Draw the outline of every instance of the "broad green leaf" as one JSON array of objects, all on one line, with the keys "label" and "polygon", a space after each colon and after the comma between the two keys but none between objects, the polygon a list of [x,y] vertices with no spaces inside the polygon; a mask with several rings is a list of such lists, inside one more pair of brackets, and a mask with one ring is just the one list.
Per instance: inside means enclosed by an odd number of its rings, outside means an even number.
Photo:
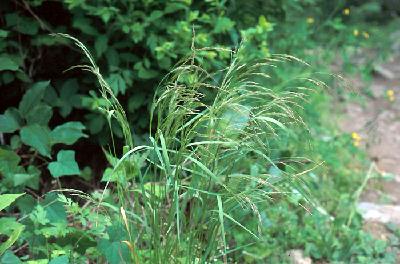
[{"label": "broad green leaf", "polygon": [[40,175],[41,173],[39,169],[32,165],[30,165],[25,173],[25,171],[22,171],[14,174],[12,178],[13,186],[27,186],[35,190],[38,190],[39,186],[39,181]]},{"label": "broad green leaf", "polygon": [[53,144],[60,143],[61,143],[69,145],[73,144],[79,139],[83,137],[88,137],[81,131],[85,129],[85,126],[80,122],[68,122],[58,126],[51,131],[51,136],[52,142]]},{"label": "broad green leaf", "polygon": [[141,107],[142,105],[146,103],[146,99],[144,94],[142,93],[136,93],[135,95],[131,96],[130,97],[128,101],[128,108],[129,112],[133,113],[135,111]]},{"label": "broad green leaf", "polygon": [[88,129],[89,129],[91,134],[96,134],[100,132],[103,128],[106,122],[105,118],[103,115],[97,114],[88,114],[84,117],[87,119],[87,123]]},{"label": "broad green leaf", "polygon": [[96,53],[98,58],[102,56],[101,55],[107,50],[108,43],[107,45],[108,39],[108,37],[107,36],[102,34],[98,36],[95,42],[95,47]]},{"label": "broad green leaf", "polygon": [[113,91],[115,95],[116,95],[120,94],[118,93],[125,94],[126,89],[126,85],[124,79],[118,74],[111,74],[106,80],[109,84]]},{"label": "broad green leaf", "polygon": [[19,110],[22,116],[25,117],[33,108],[36,105],[42,100],[46,88],[50,83],[50,81],[42,81],[36,83],[31,86],[24,95],[19,105]]},{"label": "broad green leaf", "polygon": [[39,29],[38,23],[36,20],[25,17],[18,23],[19,24],[15,27],[16,29],[16,30],[23,34],[29,35],[33,35],[32,36],[37,34]]},{"label": "broad green leaf", "polygon": [[74,77],[73,79],[69,79],[62,84],[60,91],[60,96],[63,100],[67,100],[77,92],[79,88],[79,85],[76,79]]},{"label": "broad green leaf", "polygon": [[4,30],[0,29],[0,38],[6,38],[8,36],[9,32],[9,31]]},{"label": "broad green leaf", "polygon": [[42,155],[48,157],[50,157],[51,145],[51,138],[49,129],[46,127],[35,124],[33,125],[27,126],[22,128],[20,132],[21,139],[23,143],[34,148],[35,149]]},{"label": "broad green leaf", "polygon": [[53,162],[51,162],[48,166],[48,168],[52,176],[56,178],[63,176],[74,175],[79,175],[80,171],[78,165],[75,160],[75,152],[70,150],[61,150],[57,155],[57,161]]},{"label": "broad green leaf", "polygon": [[15,152],[9,150],[1,149],[0,147],[0,173],[4,175],[15,172],[21,159],[20,158]]},{"label": "broad green leaf", "polygon": [[91,36],[98,36],[99,34],[95,27],[93,27],[90,19],[85,17],[81,15],[76,15],[78,16],[74,16],[72,20],[72,26],[80,30],[84,33]]},{"label": "broad green leaf", "polygon": [[59,256],[53,259],[48,263],[50,264],[68,264],[69,262],[68,256],[64,255],[60,256]]},{"label": "broad green leaf", "polygon": [[14,186],[17,186],[22,185],[31,180],[36,176],[26,173],[16,173],[18,174],[14,174],[13,178],[13,182]]},{"label": "broad green leaf", "polygon": [[25,116],[28,125],[36,124],[40,125],[47,126],[53,114],[52,108],[50,106],[43,104],[38,104]]},{"label": "broad green leaf", "polygon": [[3,73],[2,74],[1,76],[4,84],[8,84],[12,82],[12,80],[13,82],[15,78],[15,74],[10,72],[7,72],[7,71]]},{"label": "broad green leaf", "polygon": [[59,201],[58,197],[59,197],[57,194],[53,193],[47,193],[45,199],[41,204],[45,209],[46,213],[46,217],[52,224],[57,223],[67,223],[67,213],[63,203]]},{"label": "broad green leaf", "polygon": [[12,133],[19,129],[21,125],[21,118],[16,108],[8,108],[3,115],[0,115],[0,132],[5,133]]},{"label": "broad green leaf", "polygon": [[14,13],[10,13],[5,16],[6,23],[8,27],[13,27],[13,29],[23,34],[32,35],[34,35],[38,33],[39,27],[38,22],[32,18],[31,18],[27,16],[21,16],[20,14]]},{"label": "broad green leaf", "polygon": [[134,69],[138,71],[137,73],[139,78],[144,79],[150,79],[155,77],[159,74],[155,71],[150,69],[147,69],[144,67],[142,62],[139,62],[135,64]]},{"label": "broad green leaf", "polygon": [[124,243],[115,241],[111,242],[105,239],[101,239],[99,242],[97,247],[100,252],[106,257],[108,263],[113,264],[117,264],[124,263],[126,262],[124,261],[128,259],[127,257],[129,253],[127,247]]},{"label": "broad green leaf", "polygon": [[19,67],[17,63],[7,56],[0,56],[0,71],[11,70],[9,71],[14,71],[18,70]]},{"label": "broad green leaf", "polygon": [[223,33],[229,31],[235,24],[236,23],[227,17],[218,17],[216,20],[214,28],[214,32],[217,33]]},{"label": "broad green leaf", "polygon": [[12,251],[8,250],[3,254],[3,255],[0,260],[0,263],[5,264],[21,264],[22,262]]},{"label": "broad green leaf", "polygon": [[43,100],[46,104],[51,106],[54,107],[59,105],[59,99],[57,93],[54,88],[50,85],[46,88],[44,95]]},{"label": "broad green leaf", "polygon": [[21,194],[4,194],[0,195],[0,210],[2,210],[7,207],[12,203],[19,197],[25,194],[23,193],[19,193]]},{"label": "broad green leaf", "polygon": [[107,60],[107,64],[111,66],[118,67],[120,63],[120,54],[113,48],[108,48],[105,55]]},{"label": "broad green leaf", "polygon": [[76,79],[72,78],[74,79],[69,79],[62,84],[60,91],[60,97],[58,101],[58,105],[60,108],[60,114],[64,117],[65,117],[70,114],[70,113],[74,107],[80,107],[81,105],[81,95],[77,94],[77,92],[79,89],[79,85]]},{"label": "broad green leaf", "polygon": [[101,239],[98,244],[97,248],[107,259],[108,263],[113,264],[125,263],[128,259],[129,253],[128,249],[127,244],[120,242],[127,239],[127,233],[125,229],[122,224],[118,222],[114,222],[112,226],[107,227],[107,232],[109,239]]},{"label": "broad green leaf", "polygon": [[22,143],[19,135],[13,135],[10,140],[10,146],[12,150],[15,150],[21,147]]}]

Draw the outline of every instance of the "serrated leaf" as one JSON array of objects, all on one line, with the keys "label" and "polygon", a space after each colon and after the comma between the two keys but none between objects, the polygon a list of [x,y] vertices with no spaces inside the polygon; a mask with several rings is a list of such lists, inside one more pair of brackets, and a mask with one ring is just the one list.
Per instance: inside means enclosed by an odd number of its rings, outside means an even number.
[{"label": "serrated leaf", "polygon": [[83,137],[87,137],[88,136],[81,131],[85,129],[85,126],[80,122],[76,122],[72,121],[74,122],[68,122],[54,128],[51,132],[51,134],[52,144],[61,143],[69,145],[73,144],[79,139]]},{"label": "serrated leaf", "polygon": [[46,126],[47,126],[53,114],[52,108],[50,106],[43,104],[37,104],[26,116],[27,123],[28,125],[35,124]]},{"label": "serrated leaf", "polygon": [[23,195],[25,194],[23,193],[19,193],[21,194],[4,194],[0,195],[0,211],[7,207],[12,203],[18,198]]},{"label": "serrated leaf", "polygon": [[24,95],[19,105],[19,110],[22,116],[25,117],[32,109],[32,108],[42,100],[46,88],[50,83],[50,81],[40,81],[42,82],[38,82],[31,86]]},{"label": "serrated leaf", "polygon": [[21,125],[21,119],[17,109],[15,108],[8,108],[3,115],[0,115],[0,132],[5,133],[12,133],[19,129]]},{"label": "serrated leaf", "polygon": [[63,176],[75,175],[79,175],[80,171],[78,165],[75,160],[75,152],[71,150],[61,150],[57,155],[57,161],[53,162],[51,162],[48,166],[48,168],[52,176],[56,178]]},{"label": "serrated leaf", "polygon": [[35,149],[42,155],[48,157],[50,157],[51,145],[51,138],[49,129],[46,127],[35,124],[33,125],[27,126],[22,128],[20,132],[21,139],[23,143],[34,148]]},{"label": "serrated leaf", "polygon": [[0,71],[11,70],[9,71],[14,71],[18,70],[19,67],[17,63],[7,56],[0,56]]}]

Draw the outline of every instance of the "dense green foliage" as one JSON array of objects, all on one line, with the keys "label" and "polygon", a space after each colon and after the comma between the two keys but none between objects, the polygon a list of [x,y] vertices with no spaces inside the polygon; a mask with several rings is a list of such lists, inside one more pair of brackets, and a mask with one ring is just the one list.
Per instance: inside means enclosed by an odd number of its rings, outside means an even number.
[{"label": "dense green foliage", "polygon": [[[334,93],[343,96],[343,89],[335,86],[327,67],[340,56],[349,71],[353,70],[351,58],[361,49],[387,48],[388,43],[379,39],[388,32],[398,10],[388,1],[331,1],[315,0],[189,1],[122,0],[76,1],[15,0],[0,2],[0,82],[2,93],[0,101],[0,209],[6,211],[0,220],[0,263],[81,263],[88,261],[97,263],[157,263],[201,263],[214,261],[218,263],[275,263],[287,261],[286,250],[300,248],[314,259],[341,262],[370,263],[376,261],[394,263],[394,255],[386,249],[390,243],[374,239],[362,231],[362,222],[358,215],[348,220],[354,212],[354,194],[366,169],[365,160],[354,162],[354,157],[362,157],[362,153],[352,144],[351,139],[323,120],[329,119],[331,102],[336,98],[325,91],[336,89]],[[370,73],[371,59],[358,67],[366,78]],[[290,55],[271,55],[276,53],[295,55],[312,64],[312,67]],[[76,40],[54,34],[60,32],[75,36]]]}]

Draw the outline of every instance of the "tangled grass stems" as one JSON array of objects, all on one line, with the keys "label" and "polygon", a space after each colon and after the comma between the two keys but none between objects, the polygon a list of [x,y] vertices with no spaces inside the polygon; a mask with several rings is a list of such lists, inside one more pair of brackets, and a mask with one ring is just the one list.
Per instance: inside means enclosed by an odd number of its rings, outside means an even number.
[{"label": "tangled grass stems", "polygon": [[[304,127],[304,123],[299,113],[310,89],[305,83],[323,87],[322,83],[306,77],[298,78],[296,86],[287,82],[287,90],[268,86],[268,81],[273,77],[265,71],[276,68],[278,63],[293,62],[307,64],[289,55],[277,55],[258,62],[242,62],[235,54],[228,67],[213,74],[201,67],[196,48],[192,47],[192,53],[186,60],[182,60],[161,82],[155,94],[151,111],[150,132],[150,144],[146,146],[134,146],[129,123],[123,108],[102,76],[87,48],[78,40],[66,34],[57,34],[73,41],[89,59],[90,64],[74,66],[93,73],[98,79],[101,94],[108,104],[104,111],[110,121],[114,117],[123,130],[126,147],[122,156],[114,165],[113,174],[117,176],[118,202],[121,208],[121,216],[131,241],[124,241],[131,251],[131,261],[135,263],[208,263],[216,258],[226,263],[230,254],[242,249],[244,245],[236,244],[232,236],[233,232],[245,232],[259,240],[261,220],[260,211],[277,195],[285,195],[298,187],[303,195],[308,195],[301,187],[301,173],[281,171],[271,156],[274,149],[279,149],[281,136],[289,134],[294,126]],[[246,223],[253,220],[258,223],[256,229]],[[251,170],[253,164],[259,171]],[[272,168],[280,173],[271,173]]]}]

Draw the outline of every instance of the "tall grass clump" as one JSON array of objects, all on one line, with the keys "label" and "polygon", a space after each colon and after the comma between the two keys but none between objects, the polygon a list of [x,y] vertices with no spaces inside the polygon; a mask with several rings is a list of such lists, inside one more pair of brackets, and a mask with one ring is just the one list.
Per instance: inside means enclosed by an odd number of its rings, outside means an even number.
[{"label": "tall grass clump", "polygon": [[301,106],[309,91],[298,81],[317,85],[321,83],[306,78],[296,81],[297,85],[289,85],[278,91],[268,86],[272,75],[267,73],[279,63],[296,61],[294,57],[279,55],[257,62],[243,62],[233,52],[231,62],[225,69],[210,73],[201,66],[200,50],[192,49],[192,53],[187,59],[180,62],[163,80],[156,91],[151,111],[149,145],[136,146],[124,111],[97,67],[89,52],[81,42],[71,36],[59,34],[74,41],[88,57],[90,64],[75,66],[94,73],[100,84],[100,92],[109,104],[103,110],[110,119],[116,119],[124,132],[125,145],[122,156],[113,163],[113,172],[109,179],[114,179],[117,192],[116,200],[121,209],[118,217],[125,227],[128,238],[121,243],[121,248],[126,247],[129,256],[121,256],[133,263],[190,263],[231,262],[231,257],[246,246],[235,242],[233,233],[244,232],[253,237],[255,241],[259,240],[262,221],[259,211],[276,199],[283,197],[297,186],[301,186],[301,172],[294,168],[281,171],[279,164],[283,162],[273,158],[272,152],[279,150],[281,137],[289,135],[293,127],[304,127],[300,114]]}]

